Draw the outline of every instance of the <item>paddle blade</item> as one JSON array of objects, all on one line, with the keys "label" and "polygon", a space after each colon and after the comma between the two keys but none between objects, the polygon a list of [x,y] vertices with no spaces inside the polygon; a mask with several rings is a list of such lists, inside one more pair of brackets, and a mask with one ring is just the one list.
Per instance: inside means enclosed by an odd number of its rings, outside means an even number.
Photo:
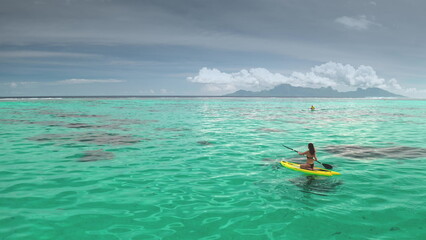
[{"label": "paddle blade", "polygon": [[333,169],[333,166],[329,164],[321,164],[325,167],[323,168],[329,169]]}]

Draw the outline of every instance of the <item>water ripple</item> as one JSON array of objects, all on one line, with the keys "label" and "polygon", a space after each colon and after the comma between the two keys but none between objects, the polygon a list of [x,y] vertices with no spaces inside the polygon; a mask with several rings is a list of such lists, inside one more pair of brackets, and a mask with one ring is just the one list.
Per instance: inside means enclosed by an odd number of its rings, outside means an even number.
[{"label": "water ripple", "polygon": [[[405,239],[424,239],[426,180],[423,170],[426,164],[424,127],[425,101],[397,100],[303,99],[221,98],[156,98],[152,99],[72,99],[33,101],[14,100],[0,103],[0,136],[4,139],[0,156],[0,238],[9,239]],[[315,143],[319,160],[333,165],[343,175],[336,177],[309,177],[282,167],[278,162],[283,159],[302,164],[306,159],[280,145],[285,144],[302,152],[310,141]],[[318,111],[307,111],[314,101]]]}]

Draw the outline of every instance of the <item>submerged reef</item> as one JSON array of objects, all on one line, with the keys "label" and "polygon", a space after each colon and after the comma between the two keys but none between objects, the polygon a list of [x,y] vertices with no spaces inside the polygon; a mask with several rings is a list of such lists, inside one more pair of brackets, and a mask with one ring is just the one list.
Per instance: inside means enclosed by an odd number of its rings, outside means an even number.
[{"label": "submerged reef", "polygon": [[325,151],[330,152],[328,153],[336,154],[343,157],[355,159],[381,159],[385,158],[398,159],[398,160],[403,159],[422,158],[426,157],[426,148],[409,147],[405,146],[381,147],[364,146],[352,145],[330,145],[325,148]]}]

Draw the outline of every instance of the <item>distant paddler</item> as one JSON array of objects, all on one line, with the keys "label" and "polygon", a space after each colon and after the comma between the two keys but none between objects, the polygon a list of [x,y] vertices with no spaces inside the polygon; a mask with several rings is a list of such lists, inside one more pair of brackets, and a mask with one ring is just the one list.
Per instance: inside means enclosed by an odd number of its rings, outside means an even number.
[{"label": "distant paddler", "polygon": [[310,108],[313,112],[315,109],[315,108],[312,104]]}]

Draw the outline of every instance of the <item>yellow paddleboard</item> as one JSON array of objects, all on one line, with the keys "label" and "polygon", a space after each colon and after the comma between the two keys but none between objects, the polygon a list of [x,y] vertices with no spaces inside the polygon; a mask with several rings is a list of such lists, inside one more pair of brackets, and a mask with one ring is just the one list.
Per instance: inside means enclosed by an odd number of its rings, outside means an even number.
[{"label": "yellow paddleboard", "polygon": [[314,175],[327,176],[340,175],[340,173],[333,171],[325,169],[315,167],[313,171],[300,168],[300,164],[293,163],[285,161],[281,161],[282,166],[292,170],[302,172],[306,174]]}]

